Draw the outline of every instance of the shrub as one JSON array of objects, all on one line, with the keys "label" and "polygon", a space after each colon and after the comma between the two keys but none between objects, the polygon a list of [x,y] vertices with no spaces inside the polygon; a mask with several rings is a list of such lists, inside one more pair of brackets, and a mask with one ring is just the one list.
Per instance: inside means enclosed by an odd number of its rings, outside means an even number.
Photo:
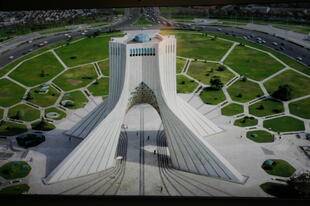
[{"label": "shrub", "polygon": [[286,101],[291,99],[292,91],[292,87],[290,85],[286,84],[284,85],[280,85],[276,91],[272,94],[273,97],[281,100]]},{"label": "shrub", "polygon": [[224,71],[226,69],[225,66],[221,65],[217,68],[217,71]]}]

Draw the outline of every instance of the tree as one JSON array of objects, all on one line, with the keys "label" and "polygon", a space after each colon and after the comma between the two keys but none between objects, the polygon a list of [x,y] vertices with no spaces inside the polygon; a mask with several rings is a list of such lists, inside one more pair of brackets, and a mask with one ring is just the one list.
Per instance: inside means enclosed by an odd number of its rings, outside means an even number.
[{"label": "tree", "polygon": [[259,110],[264,110],[264,107],[261,103],[258,108],[257,106],[258,111]]},{"label": "tree", "polygon": [[41,70],[40,77],[45,77],[46,75],[44,70]]},{"label": "tree", "polygon": [[280,85],[276,91],[272,93],[272,95],[273,97],[281,100],[286,101],[291,99],[292,91],[292,87],[290,85],[286,84],[284,85]]},{"label": "tree", "polygon": [[30,91],[29,91],[26,96],[26,100],[28,101],[32,99],[33,99],[33,97]]},{"label": "tree", "polygon": [[44,129],[48,124],[43,117],[42,117],[40,121],[37,126],[38,129]]},{"label": "tree", "polygon": [[287,181],[288,187],[294,191],[296,191],[299,197],[300,196],[302,198],[310,198],[310,173],[308,172],[306,172],[299,175],[296,175],[292,177]]},{"label": "tree", "polygon": [[223,82],[222,84],[221,80],[219,76],[212,76],[210,80],[210,84],[211,88],[218,90],[222,88],[223,86]]},{"label": "tree", "polygon": [[243,76],[241,80],[244,82],[248,81],[247,80],[247,77],[245,76]]},{"label": "tree", "polygon": [[224,71],[226,69],[225,66],[221,65],[217,68],[217,71]]},{"label": "tree", "polygon": [[16,113],[16,116],[15,114],[14,119],[19,120],[22,118],[22,113],[19,109]]}]

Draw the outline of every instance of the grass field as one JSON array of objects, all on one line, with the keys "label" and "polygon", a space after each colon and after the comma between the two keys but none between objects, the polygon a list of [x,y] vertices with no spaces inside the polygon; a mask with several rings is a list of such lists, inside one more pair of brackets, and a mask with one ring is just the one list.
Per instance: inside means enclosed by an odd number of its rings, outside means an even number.
[{"label": "grass field", "polygon": [[264,79],[280,70],[285,67],[273,58],[266,54],[243,46],[238,46],[234,48],[234,49],[226,59],[225,63],[233,69],[240,74],[248,77],[255,80],[259,81]]},{"label": "grass field", "polygon": [[258,143],[266,143],[273,142],[274,140],[274,135],[266,131],[262,130],[251,130],[246,133],[246,137],[251,140]]},{"label": "grass field", "polygon": [[279,28],[281,29],[288,30],[304,34],[308,34],[310,32],[310,28],[309,26],[305,26],[291,25],[273,25],[273,27]]},{"label": "grass field", "polygon": [[310,68],[300,63],[294,59],[283,54],[277,51],[259,44],[254,43],[244,39],[238,38],[228,35],[210,32],[207,34],[214,35],[230,40],[242,43],[253,47],[256,48],[269,52],[291,67],[296,69],[306,74],[310,75]]},{"label": "grass field", "polygon": [[208,85],[210,84],[210,80],[212,76],[219,76],[221,80],[224,84],[234,77],[234,74],[230,72],[227,68],[222,71],[218,71],[220,64],[211,63],[197,62],[199,61],[195,62],[191,62],[189,69],[187,73],[189,75],[196,79],[196,80],[200,81],[205,84]]},{"label": "grass field", "polygon": [[209,60],[218,61],[224,56],[227,51],[232,45],[232,43],[222,40],[219,39],[213,40],[211,38],[203,36],[202,34],[190,34],[190,36],[187,32],[183,33],[179,33],[171,32],[164,31],[163,34],[171,34],[176,36],[177,42],[177,56],[187,57],[192,58],[205,59]]},{"label": "grass field", "polygon": [[188,78],[182,75],[177,75],[177,81],[176,79],[177,83],[177,93],[189,93],[193,92],[198,85],[195,81],[191,80]]},{"label": "grass field", "polygon": [[221,109],[221,114],[227,116],[231,116],[239,114],[244,112],[244,110],[243,105],[232,103],[230,104],[229,104]]},{"label": "grass field", "polygon": [[98,63],[98,64],[101,71],[104,76],[109,76],[109,60],[101,62]]},{"label": "grass field", "polygon": [[123,36],[119,33],[115,33],[115,34],[106,35],[102,35],[94,38],[86,38],[82,40],[64,47],[55,50],[56,52],[61,58],[64,61],[66,65],[70,66],[74,66],[88,63],[104,59],[104,58],[108,58],[109,54],[109,48],[108,50],[109,45],[108,43],[111,37]]},{"label": "grass field", "polygon": [[233,100],[239,102],[247,102],[263,95],[263,91],[261,89],[258,84],[255,83],[248,80],[246,81],[238,80],[227,89],[228,92],[232,99]]},{"label": "grass field", "polygon": [[0,176],[6,179],[12,180],[11,179],[23,178],[27,176],[30,172],[31,170],[31,166],[24,161],[12,161],[14,162],[9,162],[5,164],[0,167]]},{"label": "grass field", "polygon": [[132,24],[136,26],[147,25],[155,25],[157,24],[149,20],[143,16],[141,16],[136,23]]},{"label": "grass field", "polygon": [[102,78],[95,82],[91,85],[88,88],[88,89],[92,94],[94,96],[107,96],[109,93],[109,78],[104,78],[106,77]]},{"label": "grass field", "polygon": [[85,106],[85,103],[89,102],[88,101],[88,100],[85,96],[81,91],[73,91],[75,92],[66,93],[62,99],[62,101],[65,100],[69,100],[74,101],[75,105],[67,108],[71,109],[76,109],[81,108]]},{"label": "grass field", "polygon": [[0,121],[3,117],[4,110],[2,109],[0,109]]},{"label": "grass field", "polygon": [[62,89],[62,90],[67,91],[79,88],[84,87],[97,78],[97,75],[94,67],[92,64],[88,64],[77,68],[73,68],[68,70],[54,80],[53,82]]},{"label": "grass field", "polygon": [[295,115],[306,119],[310,119],[310,98],[307,98],[302,100],[290,103],[289,106],[290,113]]},{"label": "grass field", "polygon": [[285,117],[280,117],[272,119],[266,120],[263,122],[263,126],[268,129],[271,128],[271,130],[278,132],[283,132],[300,131],[305,130],[304,122],[302,121],[289,116],[283,116]]},{"label": "grass field", "polygon": [[265,99],[249,106],[249,113],[255,116],[259,117],[266,116],[279,113],[284,112],[284,107],[282,102],[272,99]]},{"label": "grass field", "polygon": [[55,118],[52,119],[56,120],[60,120],[66,117],[66,113],[63,111],[55,107],[51,107],[53,108],[49,108],[45,110],[45,115],[48,114],[46,113],[55,112],[59,114],[59,117]]},{"label": "grass field", "polygon": [[222,90],[214,90],[206,88],[200,93],[200,97],[201,99],[205,104],[216,105],[226,100],[226,98]]},{"label": "grass field", "polygon": [[282,85],[287,84],[291,86],[293,91],[292,92],[292,99],[306,95],[310,94],[310,91],[307,85],[310,85],[310,78],[308,78],[291,70],[289,70],[283,72],[271,79],[264,83],[264,85],[267,90],[269,94],[271,94],[278,89],[279,86]]},{"label": "grass field", "polygon": [[247,117],[248,116],[235,120],[234,124],[235,126],[244,127],[254,126],[257,125],[258,121],[256,118],[252,117]]},{"label": "grass field", "polygon": [[33,130],[48,131],[52,130],[56,128],[53,124],[46,122],[47,123],[43,126],[44,127],[40,126],[40,122],[42,120],[37,121],[31,124],[31,126]]},{"label": "grass field", "polygon": [[[7,107],[11,106],[21,101],[22,98],[26,90],[20,86],[14,83],[7,79],[0,79],[0,106]],[[12,95],[13,94],[15,95]]]},{"label": "grass field", "polygon": [[28,191],[31,188],[26,184],[18,184],[20,185],[15,185],[6,187],[1,190],[0,189],[0,194],[7,195],[19,195],[24,193]]},{"label": "grass field", "polygon": [[186,61],[186,60],[180,58],[176,58],[176,73],[181,73],[185,65]]},{"label": "grass field", "polygon": [[33,121],[40,118],[40,111],[29,106],[25,104],[20,104],[14,107],[9,109],[8,113],[8,117],[13,118],[11,119],[15,119],[17,118],[16,116],[18,112],[20,113],[20,117],[19,120],[28,121]]},{"label": "grass field", "polygon": [[37,105],[42,107],[46,107],[54,104],[57,100],[60,95],[60,94],[57,90],[50,86],[48,89],[48,91],[46,94],[42,94],[38,93],[38,92],[40,88],[41,87],[37,87],[30,90],[31,96],[32,94],[33,99],[27,100],[30,102]]},{"label": "grass field", "polygon": [[[33,86],[46,82],[51,79],[64,69],[53,54],[49,52],[27,61],[22,64],[9,75],[12,78],[27,86]],[[42,72],[44,72],[44,75],[42,75]]]},{"label": "grass field", "polygon": [[266,168],[262,166],[262,167],[268,174],[276,176],[287,177],[289,177],[297,170],[287,162],[285,160],[277,159],[272,159],[272,160],[275,164],[270,167]]},{"label": "grass field", "polygon": [[286,184],[283,184],[271,182],[267,182],[265,183],[260,185],[261,189],[268,194],[269,194],[276,197],[281,198],[295,198],[299,196],[296,196],[296,192],[292,191]]},{"label": "grass field", "polygon": [[23,133],[27,131],[27,129],[26,125],[22,124],[19,124],[11,122],[4,122],[0,124],[0,136],[12,136],[17,135]]}]

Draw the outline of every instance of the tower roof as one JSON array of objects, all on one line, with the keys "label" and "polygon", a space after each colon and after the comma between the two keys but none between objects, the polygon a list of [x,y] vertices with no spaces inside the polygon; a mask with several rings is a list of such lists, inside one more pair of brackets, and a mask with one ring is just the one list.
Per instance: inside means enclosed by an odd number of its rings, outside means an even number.
[{"label": "tower roof", "polygon": [[142,43],[145,42],[152,40],[151,39],[149,35],[144,33],[140,33],[142,34],[138,34],[134,37],[133,41]]}]

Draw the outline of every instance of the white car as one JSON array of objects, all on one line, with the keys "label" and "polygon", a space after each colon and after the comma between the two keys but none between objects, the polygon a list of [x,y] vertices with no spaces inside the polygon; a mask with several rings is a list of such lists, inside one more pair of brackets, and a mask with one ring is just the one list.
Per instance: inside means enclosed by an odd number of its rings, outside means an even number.
[{"label": "white car", "polygon": [[47,44],[48,42],[49,41],[44,41],[44,44]]},{"label": "white car", "polygon": [[82,31],[81,35],[85,35],[84,31],[83,33]]},{"label": "white car", "polygon": [[217,28],[218,32],[219,31],[223,30],[221,28]]},{"label": "white car", "polygon": [[297,57],[296,59],[300,61],[302,61],[302,57]]},{"label": "white car", "polygon": [[9,59],[13,59],[14,57],[15,56],[10,56]]},{"label": "white car", "polygon": [[277,46],[279,44],[276,42],[272,42],[273,45]]},{"label": "white car", "polygon": [[32,40],[29,40],[28,43],[32,43]]}]

